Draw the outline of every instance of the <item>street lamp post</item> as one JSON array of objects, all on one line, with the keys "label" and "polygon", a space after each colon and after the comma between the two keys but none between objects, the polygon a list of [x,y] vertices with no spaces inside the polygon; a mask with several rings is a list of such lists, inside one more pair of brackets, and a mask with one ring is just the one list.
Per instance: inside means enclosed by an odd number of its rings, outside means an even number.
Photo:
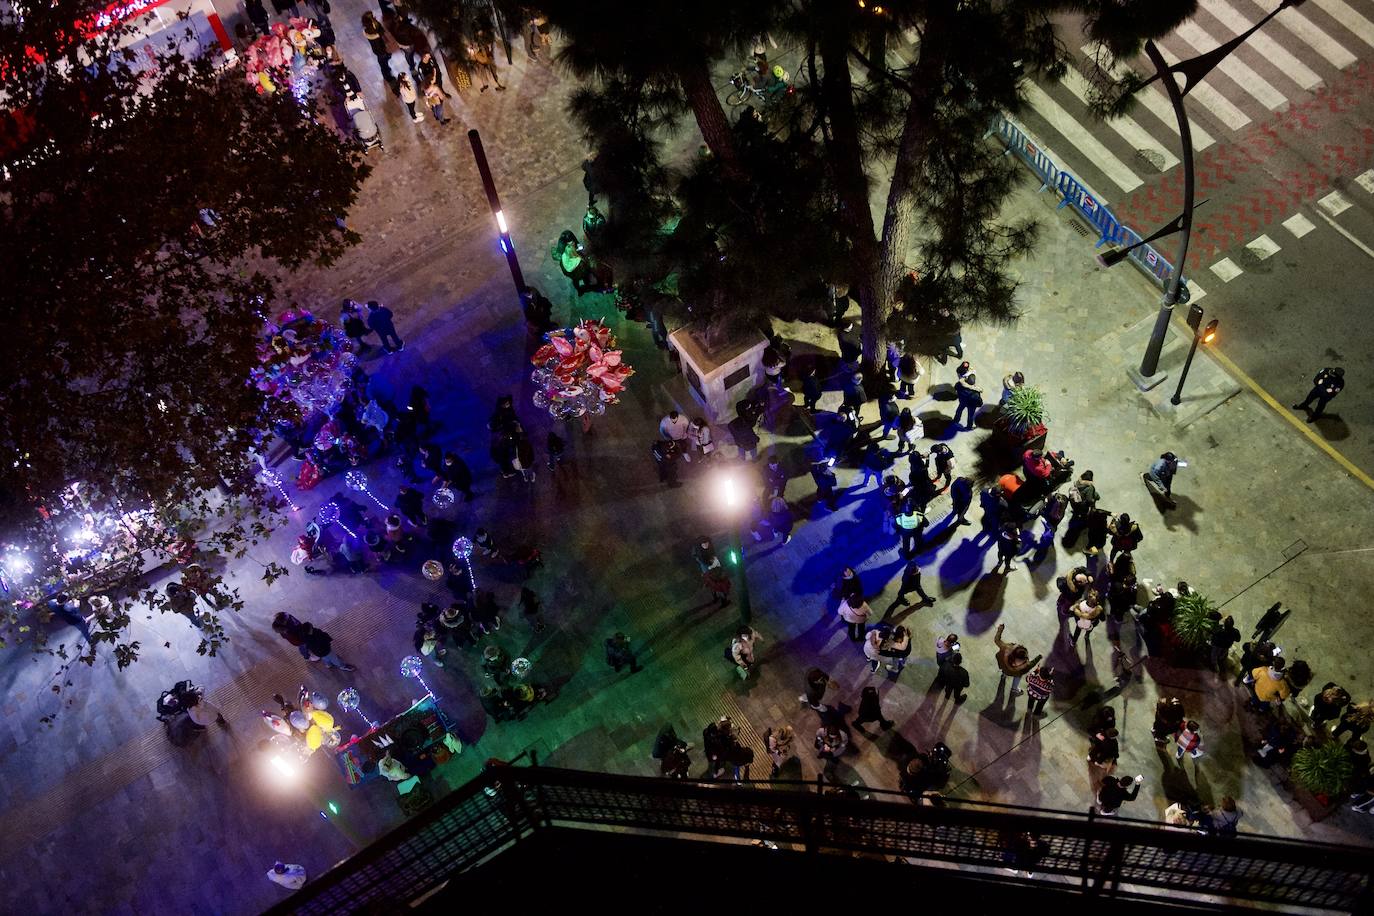
[{"label": "street lamp post", "polygon": [[500,246],[504,254],[523,309],[524,293],[526,286],[513,243],[510,236],[495,184],[478,130],[470,129],[468,135],[481,181],[497,226],[500,238]]},{"label": "street lamp post", "polygon": [[[1183,101],[1187,94],[1221,62],[1271,19],[1284,9],[1301,5],[1306,0],[1282,0],[1279,6],[1246,31],[1206,53],[1170,66],[1152,41],[1145,41],[1144,49],[1157,72],[1138,87],[1137,92],[1157,79],[1162,81],[1177,120],[1182,144],[1181,160],[1184,173],[1184,210],[1178,218],[1147,238],[1127,248],[1115,250],[1099,258],[1106,267],[1118,263],[1131,250],[1158,238],[1177,232],[1183,234],[1179,254],[1159,310],[1146,351],[1138,371],[1130,370],[1131,377],[1142,390],[1149,390],[1162,382],[1167,374],[1158,371],[1158,363],[1174,307],[1183,294],[1182,279],[1192,229],[1195,177],[1190,125]],[[1174,74],[1183,76],[1183,86],[1179,86]]]},{"label": "street lamp post", "polygon": [[718,479],[718,486],[727,516],[728,551],[727,560],[731,565],[738,605],[742,622],[746,624],[751,623],[751,609],[747,578],[745,573],[743,548],[740,530],[740,518],[744,505],[743,495],[740,491],[738,480],[731,474],[725,471]]},{"label": "street lamp post", "polygon": [[1187,322],[1194,332],[1190,348],[1181,373],[1176,390],[1170,400],[1172,405],[1177,406],[1181,403],[1181,395],[1196,352],[1199,344],[1210,344],[1215,337],[1219,321],[1215,318],[1204,328],[1200,325],[1205,311],[1199,306],[1195,304],[1191,306]]}]

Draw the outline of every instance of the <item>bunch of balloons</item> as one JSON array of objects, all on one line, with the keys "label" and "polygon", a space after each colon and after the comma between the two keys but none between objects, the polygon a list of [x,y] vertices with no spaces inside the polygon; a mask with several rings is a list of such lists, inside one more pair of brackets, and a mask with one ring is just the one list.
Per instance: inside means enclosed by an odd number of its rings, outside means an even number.
[{"label": "bunch of balloons", "polygon": [[556,420],[603,414],[607,404],[617,403],[619,394],[624,391],[625,381],[635,371],[622,361],[622,354],[613,335],[600,320],[587,319],[575,326],[550,333],[547,342],[532,355],[532,362],[536,367],[531,376],[535,389],[532,399],[536,407],[547,409]]},{"label": "bunch of balloons", "polygon": [[341,742],[341,733],[331,714],[327,712],[328,702],[323,694],[309,691],[302,686],[299,699],[299,708],[291,709],[288,715],[284,716],[263,711],[261,715],[265,724],[276,733],[270,740],[271,744],[281,750],[292,749],[303,759],[307,758],[322,746],[329,749],[337,748]]}]

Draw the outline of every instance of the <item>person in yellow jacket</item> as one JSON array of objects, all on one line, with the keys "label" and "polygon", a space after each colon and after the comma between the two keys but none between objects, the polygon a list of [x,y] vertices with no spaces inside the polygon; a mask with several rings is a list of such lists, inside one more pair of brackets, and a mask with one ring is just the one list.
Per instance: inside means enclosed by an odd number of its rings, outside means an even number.
[{"label": "person in yellow jacket", "polygon": [[1280,656],[1274,658],[1269,667],[1257,667],[1251,671],[1254,695],[1263,710],[1267,711],[1270,705],[1275,702],[1282,702],[1291,696],[1292,689],[1286,678],[1284,671],[1285,660]]}]

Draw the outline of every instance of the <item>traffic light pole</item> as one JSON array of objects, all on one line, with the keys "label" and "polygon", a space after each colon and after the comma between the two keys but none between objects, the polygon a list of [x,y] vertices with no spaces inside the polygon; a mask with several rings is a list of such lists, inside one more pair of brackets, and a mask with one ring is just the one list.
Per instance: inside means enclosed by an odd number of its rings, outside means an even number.
[{"label": "traffic light pole", "polygon": [[1171,405],[1178,406],[1181,402],[1181,394],[1200,341],[1201,332],[1195,329],[1189,351],[1180,375],[1176,390],[1170,400]]}]

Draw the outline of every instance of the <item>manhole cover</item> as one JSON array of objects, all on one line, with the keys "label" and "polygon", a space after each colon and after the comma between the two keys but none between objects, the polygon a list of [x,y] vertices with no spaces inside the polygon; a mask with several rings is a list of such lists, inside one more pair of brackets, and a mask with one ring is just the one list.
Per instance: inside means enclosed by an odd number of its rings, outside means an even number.
[{"label": "manhole cover", "polygon": [[1164,170],[1165,156],[1161,151],[1153,149],[1138,149],[1135,153],[1135,160],[1141,166],[1142,170],[1155,173],[1160,173]]}]

